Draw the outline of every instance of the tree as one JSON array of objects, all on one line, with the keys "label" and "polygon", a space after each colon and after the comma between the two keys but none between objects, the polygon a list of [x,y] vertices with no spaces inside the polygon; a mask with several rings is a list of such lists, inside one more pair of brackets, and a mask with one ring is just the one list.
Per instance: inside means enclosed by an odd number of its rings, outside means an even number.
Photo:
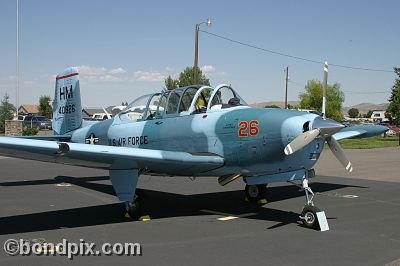
[{"label": "tree", "polygon": [[50,96],[41,95],[39,99],[39,108],[38,106],[39,111],[39,115],[44,116],[50,119],[52,118],[52,108],[50,104],[51,100]]},{"label": "tree", "polygon": [[170,77],[169,75],[165,80],[165,87],[170,90],[175,88],[179,87],[179,80],[172,79],[171,75]]},{"label": "tree", "polygon": [[[316,80],[310,80],[305,87],[305,92],[299,95],[300,101],[300,109],[313,109],[322,112],[322,90],[323,86],[321,82]],[[343,93],[340,89],[340,84],[336,83],[332,85],[333,86],[328,85],[326,91],[326,116],[333,119],[338,121],[343,119],[343,115],[341,113],[342,106],[345,98]]]},{"label": "tree", "polygon": [[397,76],[394,83],[389,101],[389,105],[386,111],[386,115],[387,115],[391,123],[394,124],[399,125],[400,123],[400,68],[395,67],[394,70]]},{"label": "tree", "polygon": [[359,113],[359,110],[356,108],[352,108],[348,110],[348,115],[349,113],[350,118],[354,118],[358,117]]},{"label": "tree", "polygon": [[183,71],[181,72],[178,79],[174,79],[173,80],[171,76],[168,76],[165,80],[165,87],[170,90],[179,87],[183,87],[191,85],[206,85],[210,86],[210,84],[209,79],[205,77],[206,76],[202,74],[202,72],[200,68],[196,69],[198,70],[198,76],[197,80],[199,81],[195,84],[194,79],[194,67],[188,67]]},{"label": "tree", "polygon": [[369,110],[366,115],[365,117],[367,118],[371,118],[373,111],[371,110]]},{"label": "tree", "polygon": [[0,109],[0,132],[4,133],[5,131],[5,120],[9,120],[13,119],[16,109],[14,105],[9,102],[9,98],[8,94],[5,94],[2,101],[1,100]]},{"label": "tree", "polygon": [[281,108],[279,106],[272,104],[274,105],[267,105],[263,108]]}]

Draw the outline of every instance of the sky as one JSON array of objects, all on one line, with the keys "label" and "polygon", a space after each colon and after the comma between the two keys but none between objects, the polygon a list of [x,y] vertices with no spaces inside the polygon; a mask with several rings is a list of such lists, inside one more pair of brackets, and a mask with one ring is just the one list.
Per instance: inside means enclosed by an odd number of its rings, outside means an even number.
[{"label": "sky", "polygon": [[[318,0],[300,1],[293,0],[277,1],[235,0],[207,1],[180,1],[88,0],[19,0],[19,31],[20,47],[19,51],[20,73],[19,104],[37,103],[41,95],[54,96],[55,76],[69,66],[78,66],[80,70],[82,104],[87,107],[118,105],[125,101],[130,102],[142,95],[160,91],[164,86],[164,79],[169,75],[176,78],[183,69],[193,65],[195,25],[210,19],[213,24],[209,27],[203,23],[199,35],[199,65],[214,87],[221,83],[229,84],[249,103],[268,101],[284,101],[285,76],[284,69],[289,66],[288,100],[297,100],[308,80],[323,78],[323,64],[300,60],[267,52],[267,50],[320,62],[326,61],[331,64],[329,68],[329,84],[339,83],[345,95],[345,107],[365,102],[376,103],[386,103],[396,76],[391,70],[400,64],[398,17],[400,2],[395,0],[375,1],[370,0],[360,1],[322,1]],[[16,0],[0,0],[0,97],[8,94],[12,103],[16,103]],[[366,71],[334,66],[339,65],[387,71]],[[216,35],[250,45],[246,46],[214,36]]]}]

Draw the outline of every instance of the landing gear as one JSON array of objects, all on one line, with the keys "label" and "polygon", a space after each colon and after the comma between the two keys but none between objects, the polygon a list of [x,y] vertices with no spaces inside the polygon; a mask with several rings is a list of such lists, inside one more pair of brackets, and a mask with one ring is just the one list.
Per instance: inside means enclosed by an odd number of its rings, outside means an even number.
[{"label": "landing gear", "polygon": [[141,205],[139,199],[139,198],[136,194],[132,202],[125,202],[125,209],[127,214],[133,219],[138,220],[141,216],[141,211],[140,207]]},{"label": "landing gear", "polygon": [[302,182],[302,188],[305,192],[306,202],[306,204],[303,209],[300,217],[299,217],[302,221],[305,227],[309,228],[318,229],[320,227],[317,215],[317,213],[321,211],[320,209],[315,206],[313,202],[314,194],[310,187],[308,185],[308,179],[304,178]]},{"label": "landing gear", "polygon": [[246,200],[250,202],[257,202],[257,203],[262,205],[267,203],[266,194],[267,189],[265,184],[261,184],[263,185],[246,185],[245,190]]}]

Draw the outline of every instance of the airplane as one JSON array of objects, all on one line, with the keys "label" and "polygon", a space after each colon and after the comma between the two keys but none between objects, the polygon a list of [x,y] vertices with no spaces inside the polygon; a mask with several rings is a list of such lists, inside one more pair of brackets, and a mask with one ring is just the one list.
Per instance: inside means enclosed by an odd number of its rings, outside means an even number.
[{"label": "airplane", "polygon": [[[217,177],[219,184],[225,185],[241,177],[245,184],[245,194],[248,201],[262,204],[266,203],[266,185],[275,182],[290,182],[302,188],[305,193],[306,202],[300,217],[306,227],[315,228],[319,226],[317,214],[322,211],[314,205],[314,194],[308,184],[308,180],[315,176],[314,166],[318,160],[326,141],[335,156],[348,172],[354,169],[337,141],[344,138],[369,137],[381,134],[389,129],[383,126],[370,125],[347,127],[325,116],[325,89],[323,100],[322,115],[294,110],[269,108],[259,109],[250,107],[230,85],[222,84],[215,87],[196,85],[161,91],[139,97],[111,119],[100,121],[86,121],[82,119],[79,74],[78,68],[70,66],[56,77],[55,94],[53,105],[53,136],[16,137],[0,137],[0,155],[33,160],[105,169],[109,170],[109,174],[112,185],[119,200],[124,203],[127,213],[136,220],[141,214],[140,199],[135,193],[138,179],[141,174],[149,174],[200,177]],[[324,89],[327,85],[328,64],[324,69]]]}]

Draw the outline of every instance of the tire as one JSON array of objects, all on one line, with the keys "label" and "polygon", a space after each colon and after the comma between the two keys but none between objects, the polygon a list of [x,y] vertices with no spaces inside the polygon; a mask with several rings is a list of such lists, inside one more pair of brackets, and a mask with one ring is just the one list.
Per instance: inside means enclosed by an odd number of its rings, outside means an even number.
[{"label": "tire", "polygon": [[262,199],[265,199],[266,197],[266,192],[267,190],[266,185],[262,184],[264,185],[246,185],[245,190],[245,194],[248,201],[253,202],[257,202]]},{"label": "tire", "polygon": [[141,205],[138,199],[136,199],[136,200],[128,205],[125,206],[126,212],[132,219],[137,220],[140,218],[141,214],[141,210],[140,205]]},{"label": "tire", "polygon": [[317,229],[319,229],[319,225],[317,216],[317,212],[320,212],[320,209],[314,206],[305,206],[301,214],[303,225],[308,228]]}]

